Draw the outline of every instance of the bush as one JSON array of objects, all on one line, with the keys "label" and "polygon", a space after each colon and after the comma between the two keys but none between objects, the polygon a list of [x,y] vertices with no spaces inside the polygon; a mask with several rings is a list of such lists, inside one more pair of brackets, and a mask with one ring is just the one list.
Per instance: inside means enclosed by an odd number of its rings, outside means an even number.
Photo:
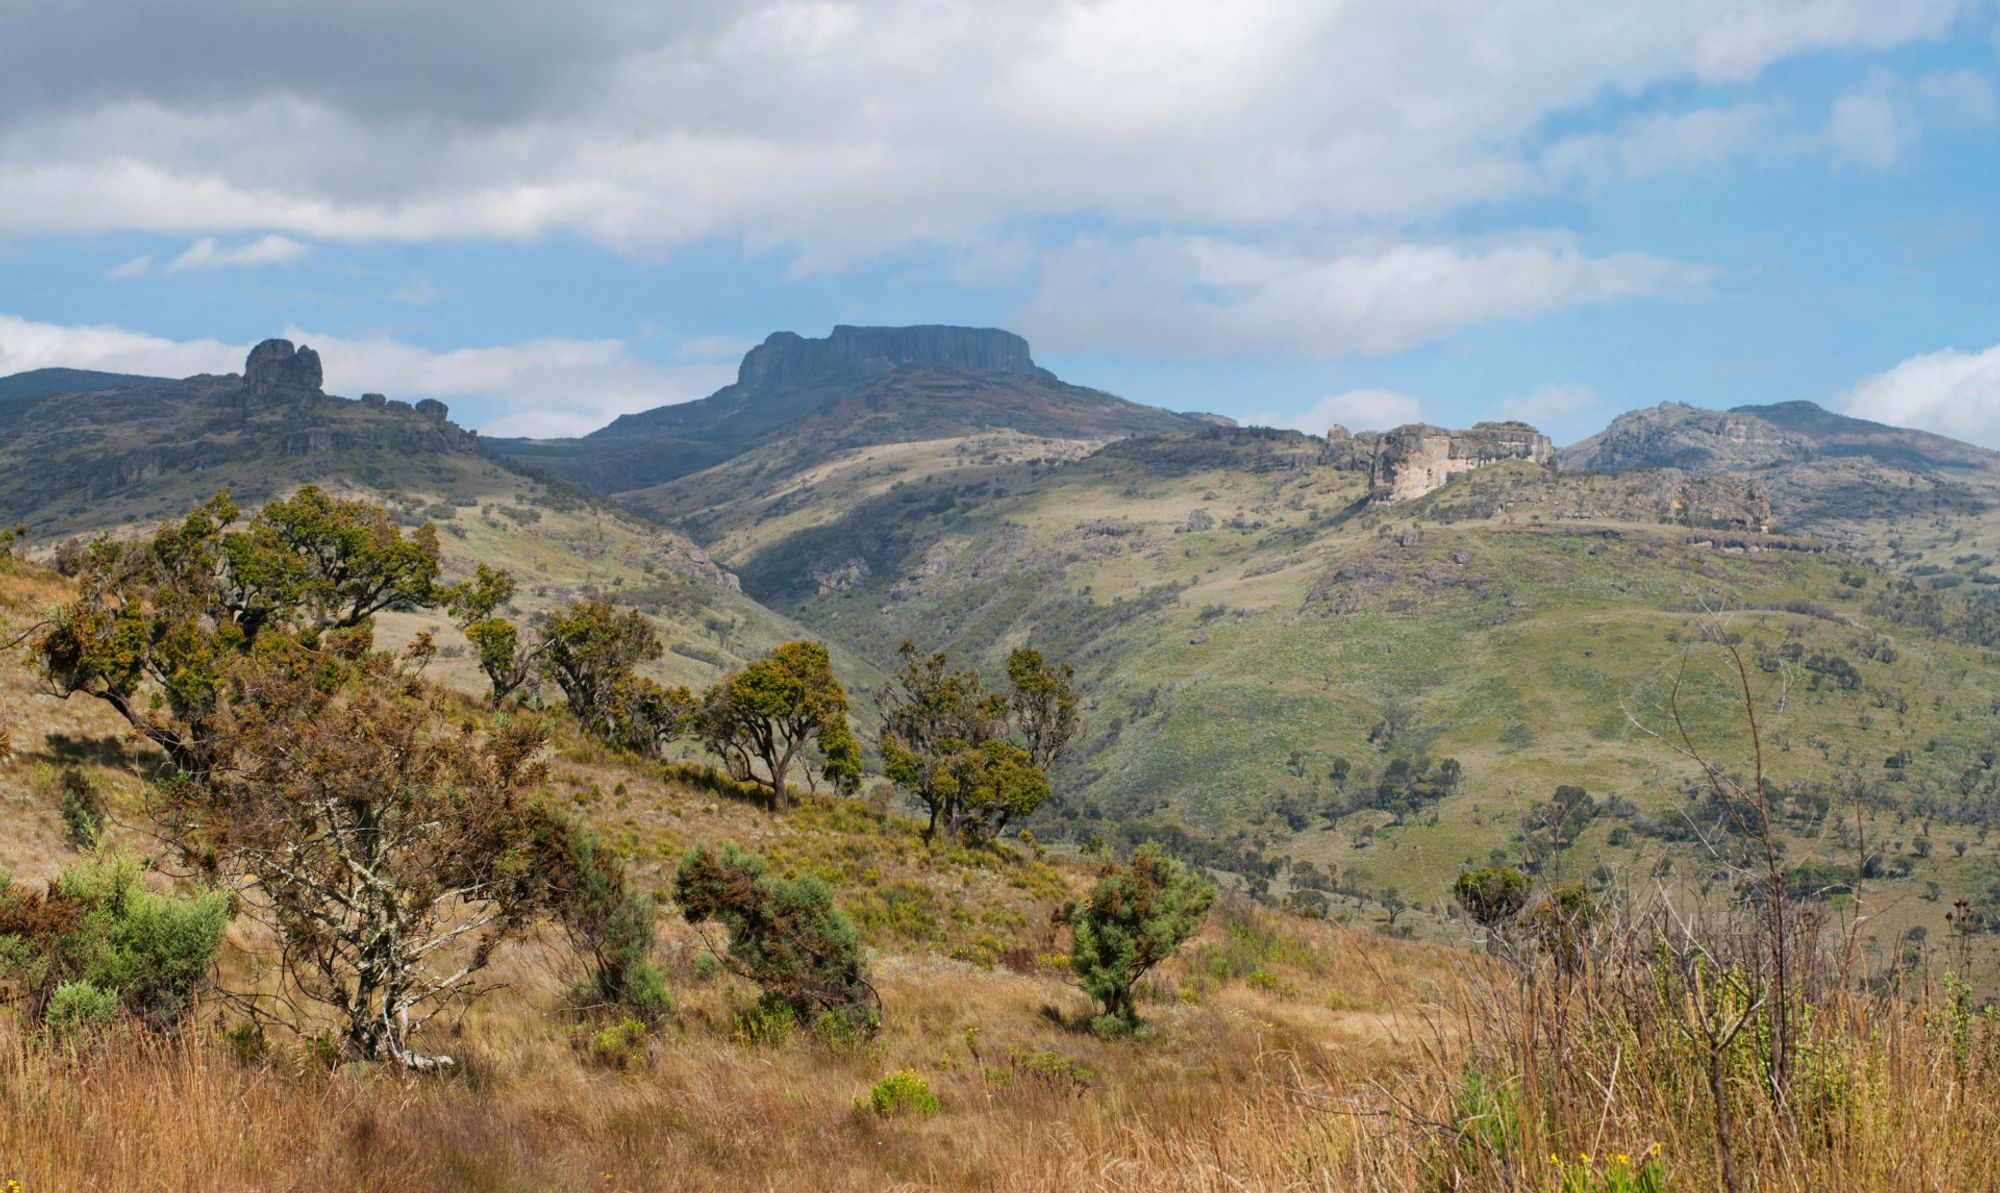
[{"label": "bush", "polygon": [[57,776],[57,786],[61,796],[60,815],[65,827],[65,839],[77,850],[95,849],[101,837],[106,813],[104,800],[96,784],[74,766],[65,766]]},{"label": "bush", "polygon": [[727,956],[739,974],[760,986],[768,1002],[782,1004],[792,1012],[794,1021],[815,1021],[826,1011],[836,1012],[858,1031],[871,1033],[879,1023],[880,1004],[872,988],[862,979],[860,938],[851,921],[833,903],[830,890],[815,876],[791,881],[769,875],[764,860],[728,844],[718,853],[698,844],[683,857],[674,877],[674,894],[688,923],[720,922],[729,932]]},{"label": "bush", "polygon": [[1140,848],[1127,866],[1109,868],[1072,916],[1071,966],[1084,990],[1099,1002],[1104,1012],[1091,1022],[1093,1029],[1104,1035],[1122,1034],[1139,1025],[1132,992],[1138,980],[1202,927],[1215,897],[1215,888],[1149,844]]},{"label": "bush", "polygon": [[908,1111],[927,1117],[937,1114],[941,1108],[939,1100],[922,1077],[912,1071],[905,1070],[887,1076],[871,1087],[866,1100],[866,1107],[878,1116],[889,1117]]},{"label": "bush", "polygon": [[627,1017],[592,1032],[585,1028],[578,1028],[575,1037],[590,1060],[601,1066],[622,1070],[645,1063],[650,1051],[650,1031],[647,1023],[639,1018]]},{"label": "bush", "polygon": [[[140,884],[137,867],[129,861],[99,861],[61,873],[45,892],[18,890],[0,873],[0,975],[22,984],[30,1014],[46,1018],[59,990],[66,986],[86,985],[152,1026],[165,1026],[180,1017],[207,976],[230,916],[231,898],[226,892],[209,891],[184,899],[154,893]],[[93,995],[74,990],[63,998],[74,1008]],[[62,1023],[71,1022],[71,1012],[65,1011]]]},{"label": "bush", "polygon": [[44,1022],[52,1037],[60,1042],[74,1042],[93,1034],[110,1024],[116,1017],[120,1008],[119,995],[114,991],[101,988],[86,980],[62,982],[53,992],[44,1011]]}]

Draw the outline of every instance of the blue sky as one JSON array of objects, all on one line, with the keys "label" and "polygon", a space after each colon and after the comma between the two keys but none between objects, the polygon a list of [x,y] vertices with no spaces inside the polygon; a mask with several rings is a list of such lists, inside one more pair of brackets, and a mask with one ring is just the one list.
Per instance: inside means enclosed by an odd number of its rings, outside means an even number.
[{"label": "blue sky", "polygon": [[700,396],[731,379],[741,351],[776,328],[821,335],[834,323],[948,322],[1012,327],[1064,378],[1163,405],[1303,428],[1523,416],[1568,442],[1623,410],[1671,399],[1711,406],[1800,399],[2000,446],[2000,16],[1991,0],[1683,0],[1649,4],[1538,0],[923,3],[509,4],[217,0],[191,15],[156,6],[19,0],[0,69],[0,374],[53,364],[172,374],[235,369],[247,344],[280,333],[320,347],[334,391],[443,397],[461,421],[492,433],[577,434],[626,411]]}]

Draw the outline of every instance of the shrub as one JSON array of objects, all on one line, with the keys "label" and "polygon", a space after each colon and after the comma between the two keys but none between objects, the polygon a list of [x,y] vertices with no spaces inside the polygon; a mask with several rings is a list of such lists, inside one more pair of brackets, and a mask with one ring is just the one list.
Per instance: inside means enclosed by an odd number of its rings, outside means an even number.
[{"label": "shrub", "polygon": [[1083,988],[1104,1008],[1091,1025],[1102,1034],[1121,1034],[1139,1025],[1132,989],[1144,974],[1173,953],[1205,923],[1216,888],[1149,844],[1139,849],[1127,866],[1109,868],[1072,916],[1071,966]]},{"label": "shrub", "polygon": [[728,844],[718,853],[698,844],[683,857],[674,877],[674,894],[688,923],[720,922],[728,932],[727,957],[738,973],[760,986],[767,1000],[788,1006],[796,1020],[816,1021],[824,1011],[834,1011],[857,1030],[871,1033],[879,1022],[880,1004],[872,988],[862,979],[860,938],[853,924],[833,903],[830,889],[815,876],[790,881],[767,874],[764,860]]},{"label": "shrub", "polygon": [[120,1001],[117,992],[99,987],[86,980],[62,982],[52,993],[44,1013],[44,1022],[53,1038],[62,1042],[74,1042],[108,1026],[116,1017],[120,1008]]},{"label": "shrub", "polygon": [[102,795],[96,784],[74,766],[66,766],[58,774],[57,785],[60,796],[60,815],[64,824],[66,840],[77,850],[95,849],[101,837],[106,810]]},{"label": "shrub", "polygon": [[937,1114],[941,1108],[939,1100],[922,1077],[912,1071],[905,1070],[886,1076],[871,1087],[866,1100],[867,1107],[879,1116],[888,1117],[907,1111],[927,1117]]},{"label": "shrub", "polygon": [[575,1038],[591,1061],[601,1066],[623,1070],[644,1063],[650,1051],[650,1031],[647,1022],[633,1017],[627,1017],[594,1031],[578,1027]]},{"label": "shrub", "polygon": [[1454,898],[1470,917],[1490,933],[1496,933],[1499,928],[1520,913],[1527,901],[1529,885],[1526,875],[1508,867],[1488,867],[1483,869],[1461,873],[1453,887]]}]

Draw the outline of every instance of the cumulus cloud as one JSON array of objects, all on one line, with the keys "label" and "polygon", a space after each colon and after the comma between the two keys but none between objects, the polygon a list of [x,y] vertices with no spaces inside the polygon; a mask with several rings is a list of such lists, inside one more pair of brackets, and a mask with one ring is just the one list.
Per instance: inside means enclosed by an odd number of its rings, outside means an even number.
[{"label": "cumulus cloud", "polygon": [[1628,297],[1672,293],[1699,286],[1712,275],[1706,267],[1634,252],[1591,257],[1563,235],[1550,234],[1475,245],[1412,243],[1319,252],[1208,237],[1162,236],[1121,243],[1087,239],[1050,256],[1035,292],[1008,322],[1050,349],[1103,348],[1182,356],[1276,353],[1307,357],[1394,353],[1478,323],[1531,317],[1572,306]]},{"label": "cumulus cloud", "polygon": [[[569,231],[616,246],[668,246],[714,236],[793,253],[803,269],[830,268],[900,247],[989,243],[998,229],[1056,215],[1250,235],[1281,226],[1412,220],[1549,185],[1535,148],[1550,117],[1677,82],[1742,83],[1787,57],[1829,49],[1876,50],[1942,34],[1978,0],[1695,0],[1639,6],[1572,0],[1363,0],[1335,5],[1266,0],[1022,0],[1021,4],[941,6],[921,0],[758,0],[667,6],[636,0],[446,0],[433,4],[219,0],[198,6],[133,6],[108,23],[73,5],[28,5],[0,44],[0,229],[19,231],[275,232],[319,240],[522,238]],[[1649,131],[1610,155],[1631,170],[1732,152],[1748,110]],[[1839,141],[1862,153],[1885,153],[1880,110],[1858,100],[1836,122]]]},{"label": "cumulus cloud", "polygon": [[1982,351],[1968,352],[1950,348],[1908,359],[1882,373],[1864,380],[1835,400],[1832,407],[1845,414],[1891,424],[1920,428],[2000,450],[2000,344]]},{"label": "cumulus cloud", "polygon": [[[662,365],[636,355],[624,341],[551,338],[440,351],[407,344],[386,336],[341,337],[290,326],[281,336],[314,347],[323,358],[327,391],[352,395],[372,391],[405,398],[476,399],[489,417],[474,420],[457,411],[458,420],[493,435],[557,436],[586,433],[621,414],[700,397],[734,379],[734,362]],[[112,326],[59,325],[0,315],[0,375],[46,367],[69,367],[170,377],[240,371],[250,345],[213,340],[178,341]]]},{"label": "cumulus cloud", "polygon": [[1593,185],[1646,178],[1668,173],[1717,168],[1734,160],[1777,152],[1789,137],[1785,127],[1787,106],[1774,102],[1751,102],[1728,107],[1707,107],[1684,112],[1657,113],[1634,117],[1612,131],[1573,135],[1551,144],[1541,157],[1544,170],[1557,182],[1574,179]]},{"label": "cumulus cloud", "polygon": [[1246,421],[1251,424],[1299,430],[1315,435],[1325,435],[1331,426],[1342,426],[1351,431],[1382,430],[1422,421],[1421,402],[1407,394],[1384,388],[1362,388],[1325,396],[1305,410],[1289,414],[1252,415]]}]

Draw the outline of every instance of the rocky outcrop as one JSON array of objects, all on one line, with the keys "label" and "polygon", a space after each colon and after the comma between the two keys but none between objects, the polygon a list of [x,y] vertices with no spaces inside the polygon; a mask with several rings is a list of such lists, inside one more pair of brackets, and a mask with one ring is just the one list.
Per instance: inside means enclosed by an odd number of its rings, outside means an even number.
[{"label": "rocky outcrop", "polygon": [[1452,477],[1498,462],[1520,459],[1543,465],[1555,456],[1551,441],[1531,426],[1518,422],[1482,422],[1467,430],[1449,430],[1423,424],[1408,425],[1385,432],[1351,433],[1339,425],[1328,429],[1326,459],[1335,467],[1368,473],[1370,500],[1386,504],[1418,498],[1443,487]]},{"label": "rocky outcrop", "polygon": [[776,332],[746,355],[740,366],[738,384],[746,388],[835,384],[864,384],[906,365],[1039,375],[1025,338],[1003,330],[932,325],[901,327],[860,327],[838,324],[825,339],[809,339],[790,332]]},{"label": "rocky outcrop", "polygon": [[1615,473],[1644,468],[1675,468],[1696,472],[1747,470],[1804,459],[1813,453],[1807,437],[1786,430],[1750,410],[1716,411],[1665,401],[1657,406],[1623,413],[1598,434],[1564,449],[1562,465],[1573,470]]},{"label": "rocky outcrop", "polygon": [[322,393],[323,371],[319,355],[307,346],[295,347],[289,340],[268,339],[253,347],[246,360],[243,383],[254,397],[266,398],[318,396]]}]

